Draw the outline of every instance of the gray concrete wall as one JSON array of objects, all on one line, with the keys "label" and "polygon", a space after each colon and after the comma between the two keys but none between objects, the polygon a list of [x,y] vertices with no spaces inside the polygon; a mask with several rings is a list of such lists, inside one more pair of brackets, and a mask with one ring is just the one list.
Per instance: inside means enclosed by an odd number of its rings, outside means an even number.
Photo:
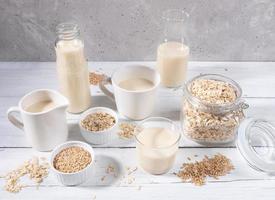
[{"label": "gray concrete wall", "polygon": [[59,23],[65,21],[74,21],[80,24],[85,41],[87,57],[91,60],[96,61],[151,60],[155,59],[157,45],[162,40],[162,29],[161,12],[168,8],[178,8],[185,9],[190,15],[186,28],[186,37],[192,53],[192,60],[203,61],[275,61],[275,0],[270,0],[0,0],[0,61],[55,61],[54,43],[55,39],[55,26]]}]

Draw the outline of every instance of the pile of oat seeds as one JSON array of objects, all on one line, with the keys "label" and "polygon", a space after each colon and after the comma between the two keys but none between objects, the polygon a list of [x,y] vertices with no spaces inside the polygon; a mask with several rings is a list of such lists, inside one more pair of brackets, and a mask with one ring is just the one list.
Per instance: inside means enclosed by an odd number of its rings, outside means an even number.
[{"label": "pile of oat seeds", "polygon": [[217,179],[221,176],[223,176],[231,172],[234,168],[234,167],[229,158],[221,154],[217,154],[210,158],[206,156],[204,158],[202,161],[198,161],[191,163],[184,163],[181,168],[179,172],[175,174],[185,182],[190,181],[196,185],[199,186],[204,185],[207,177],[211,177]]},{"label": "pile of oat seeds", "polygon": [[77,172],[85,168],[92,162],[92,158],[90,153],[83,148],[81,147],[76,146],[72,146],[64,149],[58,153],[55,157],[53,161],[53,164],[54,168],[61,172],[66,173],[72,173]]}]

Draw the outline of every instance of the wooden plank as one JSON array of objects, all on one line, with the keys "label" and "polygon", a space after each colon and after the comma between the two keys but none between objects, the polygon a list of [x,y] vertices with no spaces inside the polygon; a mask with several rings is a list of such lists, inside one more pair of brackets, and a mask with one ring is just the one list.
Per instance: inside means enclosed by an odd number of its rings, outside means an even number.
[{"label": "wooden plank", "polygon": [[259,181],[242,182],[212,183],[200,188],[196,188],[188,184],[154,184],[138,186],[128,187],[87,187],[54,187],[42,186],[38,189],[34,186],[26,189],[18,194],[9,194],[2,192],[1,197],[4,199],[22,200],[39,199],[57,199],[76,200],[74,199],[83,200],[104,200],[108,199],[115,200],[133,200],[148,199],[152,200],[169,199],[173,200],[176,199],[186,199],[186,198],[194,200],[208,199],[215,200],[230,200],[234,199],[249,200],[256,200],[260,199],[269,200],[274,200],[274,187],[275,181],[267,180]]},{"label": "wooden plank", "polygon": [[[250,62],[190,62],[190,66],[188,70],[188,79],[196,75],[208,73],[213,73],[222,74],[230,77],[239,83],[243,89],[244,96],[249,97],[275,97],[275,92],[274,90],[275,82],[274,78],[275,74],[275,63],[273,62],[260,63]],[[0,73],[1,77],[0,82],[0,89],[1,93],[0,96],[15,96],[20,97],[34,89],[45,88],[58,89],[56,77],[55,63],[43,62],[45,63],[37,62],[20,62],[0,63],[0,64]],[[103,71],[110,76],[117,68],[136,64],[140,64],[154,67],[154,62],[90,62],[89,65],[90,70],[96,70]],[[175,92],[170,89],[161,89],[162,96],[181,95],[181,91]],[[92,87],[93,94],[97,94],[99,92],[97,87]]]},{"label": "wooden plank", "polygon": [[[135,156],[135,149],[119,149],[115,148],[103,149],[95,148],[97,162],[95,166],[96,174],[86,183],[78,187],[64,187],[59,184],[52,173],[45,180],[41,185],[41,187],[37,190],[34,184],[23,179],[22,181],[31,185],[17,194],[10,194],[4,191],[0,192],[1,199],[37,199],[44,198],[47,193],[47,199],[92,199],[96,195],[97,199],[138,199],[146,197],[148,199],[178,199],[186,197],[194,199],[202,199],[205,197],[213,199],[260,199],[274,199],[275,185],[275,180],[272,176],[253,170],[239,154],[236,148],[214,148],[210,149],[200,148],[180,149],[174,166],[169,173],[161,176],[154,176],[146,173],[140,168],[128,177],[126,168],[127,166],[133,169],[138,166]],[[180,179],[172,173],[177,172],[183,162],[188,162],[187,158],[190,157],[193,161],[196,159],[200,160],[205,154],[210,156],[217,153],[221,153],[229,157],[233,162],[235,169],[232,173],[217,180],[210,178],[205,186],[199,187],[189,183],[182,183]],[[50,153],[39,153],[32,149],[23,149],[4,149],[0,150],[1,165],[0,166],[0,174],[4,174],[19,165],[24,161],[29,159],[33,156],[44,156],[49,158]],[[109,164],[113,164],[118,171],[119,176],[115,178],[111,175],[106,175],[105,170]],[[129,178],[135,178],[134,183],[127,183]],[[3,186],[4,180],[0,178],[0,186]],[[105,176],[104,182],[100,179]],[[197,159],[193,155],[198,155]],[[126,174],[126,178],[122,177]]]},{"label": "wooden plank", "polygon": [[[22,131],[13,126],[7,119],[5,113],[8,108],[13,105],[16,105],[17,97],[11,97],[1,98],[0,96],[0,125],[1,129],[0,134],[1,139],[0,142],[0,147],[28,147],[30,146],[26,141],[24,134]],[[264,118],[271,121],[275,123],[275,119],[274,115],[275,111],[275,98],[245,98],[250,107],[246,112],[248,117],[260,118]],[[153,112],[152,116],[160,116],[169,118],[173,120],[180,126],[179,120],[180,110],[181,98],[176,96],[166,97],[161,97],[160,95],[154,114]],[[80,134],[80,131],[77,123],[78,119],[78,115],[68,115],[68,121],[70,129],[69,140],[84,140]],[[103,145],[101,147],[133,147],[135,144],[133,140],[123,140],[118,138],[109,144]],[[114,103],[109,100],[103,96],[98,96],[94,98],[94,106],[103,106],[110,107],[114,109]],[[199,147],[199,145],[187,139],[186,137],[181,140],[180,146],[185,147]],[[234,144],[228,144],[227,147],[234,147]]]}]

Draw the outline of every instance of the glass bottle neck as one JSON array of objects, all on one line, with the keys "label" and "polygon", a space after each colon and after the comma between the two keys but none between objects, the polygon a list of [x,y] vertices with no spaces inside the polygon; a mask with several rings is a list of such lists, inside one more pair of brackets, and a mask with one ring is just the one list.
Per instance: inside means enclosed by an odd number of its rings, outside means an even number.
[{"label": "glass bottle neck", "polygon": [[58,40],[70,40],[79,39],[80,35],[80,30],[77,24],[73,23],[60,23],[56,28],[56,29]]},{"label": "glass bottle neck", "polygon": [[185,12],[181,10],[175,9],[171,9],[164,12],[162,17],[164,22],[164,41],[166,42],[171,41],[184,43],[184,34],[185,22],[189,15]]},{"label": "glass bottle neck", "polygon": [[183,27],[183,23],[181,22],[175,22],[167,21],[165,22],[164,33],[164,41],[167,42],[171,41],[184,43],[184,35],[183,31],[184,31]]}]

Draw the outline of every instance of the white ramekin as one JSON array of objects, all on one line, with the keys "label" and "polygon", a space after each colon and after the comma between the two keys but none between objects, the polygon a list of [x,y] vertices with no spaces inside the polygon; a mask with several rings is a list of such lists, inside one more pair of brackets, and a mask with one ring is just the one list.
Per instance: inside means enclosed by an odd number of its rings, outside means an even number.
[{"label": "white ramekin", "polygon": [[[95,157],[95,155],[92,147],[88,144],[83,142],[77,141],[70,141],[62,144],[61,144],[54,149],[51,155],[50,165],[52,170],[61,184],[68,186],[74,186],[83,183],[93,176]],[[84,148],[87,151],[91,154],[92,160],[90,164],[85,168],[80,171],[72,173],[67,173],[61,172],[54,168],[53,162],[55,157],[58,153],[64,149],[72,146],[76,146]]]},{"label": "white ramekin", "polygon": [[[79,121],[79,125],[82,136],[84,137],[87,142],[94,144],[105,144],[111,141],[114,137],[118,128],[118,118],[117,113],[113,110],[109,108],[105,107],[96,107],[89,109],[81,114]],[[95,113],[97,112],[102,112],[107,113],[111,115],[115,118],[115,124],[111,127],[108,129],[101,131],[91,131],[87,130],[81,126],[81,122],[84,118],[90,114]]]}]

